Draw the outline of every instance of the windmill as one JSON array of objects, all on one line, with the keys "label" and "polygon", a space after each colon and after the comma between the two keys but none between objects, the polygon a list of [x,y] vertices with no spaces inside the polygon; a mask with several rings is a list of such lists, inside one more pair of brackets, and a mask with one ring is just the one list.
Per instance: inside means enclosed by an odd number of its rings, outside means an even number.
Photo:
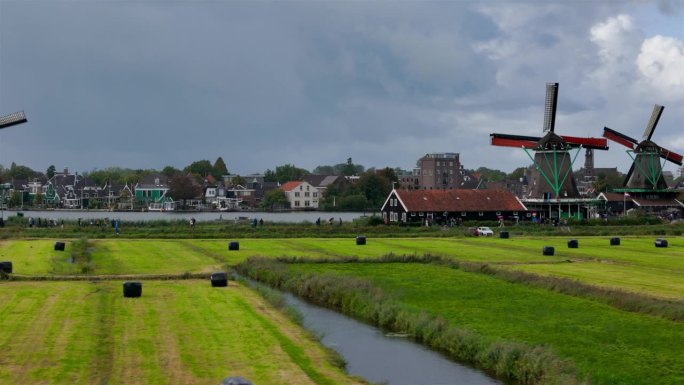
[{"label": "windmill", "polygon": [[[661,191],[669,189],[662,174],[662,169],[666,160],[681,166],[682,164],[683,156],[659,146],[651,140],[661,115],[665,107],[655,104],[651,117],[644,132],[641,142],[607,127],[604,127],[604,137],[628,147],[627,153],[632,159],[632,164],[625,179],[624,185],[625,189],[636,192],[643,191]],[[663,158],[663,164],[659,161]]]},{"label": "windmill", "polygon": [[[578,198],[579,195],[572,171],[572,167],[579,153],[580,148],[604,150],[608,149],[607,140],[603,138],[589,138],[566,136],[562,136],[555,133],[555,125],[558,91],[558,83],[546,83],[546,97],[544,117],[543,137],[538,137],[502,134],[495,133],[490,135],[492,145],[522,148],[533,162],[534,168],[531,177],[532,186],[529,190],[527,198],[536,199],[542,198],[546,200],[550,198],[552,193],[554,198]],[[570,149],[578,149],[571,160]],[[535,153],[533,158],[528,150],[533,150]]]}]

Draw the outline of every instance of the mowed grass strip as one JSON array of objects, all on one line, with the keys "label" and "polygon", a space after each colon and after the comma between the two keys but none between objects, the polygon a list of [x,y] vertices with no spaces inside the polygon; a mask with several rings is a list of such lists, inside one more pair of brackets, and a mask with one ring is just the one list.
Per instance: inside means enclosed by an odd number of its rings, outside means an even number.
[{"label": "mowed grass strip", "polygon": [[142,298],[123,298],[121,281],[93,283],[57,282],[0,282],[0,342],[0,383],[15,384],[33,383],[50,384],[200,384],[215,385],[227,375],[241,375],[257,384],[359,384],[329,363],[328,353],[308,335],[248,289],[233,283],[227,288],[212,288],[208,281],[144,281]]},{"label": "mowed grass strip", "polygon": [[[204,239],[164,240],[155,239],[133,240],[128,239],[90,240],[94,274],[175,274],[209,272],[223,269],[224,264],[234,265],[251,256],[280,257],[337,258],[355,257],[362,258],[377,258],[390,253],[397,255],[421,255],[429,254],[447,257],[462,261],[509,265],[529,272],[576,279],[589,284],[621,289],[666,298],[681,298],[684,284],[684,237],[669,237],[670,248],[654,248],[654,237],[622,237],[621,246],[610,246],[608,237],[578,237],[579,249],[566,248],[569,237],[521,238],[502,239],[496,238],[369,238],[366,246],[356,246],[354,238],[239,239],[240,251],[228,251],[228,240]],[[37,275],[60,274],[55,269],[55,260],[67,262],[71,241],[67,241],[67,252],[52,251],[54,240],[0,240],[0,257],[13,261],[15,275]],[[554,256],[542,256],[542,246],[554,246],[556,251]],[[568,260],[577,261],[582,263],[560,263]],[[60,266],[65,271],[69,266]]]},{"label": "mowed grass strip", "polygon": [[475,331],[489,338],[524,342],[528,344],[551,346],[561,357],[574,360],[581,374],[589,377],[594,384],[617,385],[684,384],[684,357],[681,353],[684,342],[684,330],[679,323],[654,317],[625,312],[597,302],[503,281],[485,275],[432,265],[410,264],[351,263],[347,264],[295,264],[288,267],[304,272],[344,274],[371,280],[417,312],[423,311],[441,316],[454,325]]}]

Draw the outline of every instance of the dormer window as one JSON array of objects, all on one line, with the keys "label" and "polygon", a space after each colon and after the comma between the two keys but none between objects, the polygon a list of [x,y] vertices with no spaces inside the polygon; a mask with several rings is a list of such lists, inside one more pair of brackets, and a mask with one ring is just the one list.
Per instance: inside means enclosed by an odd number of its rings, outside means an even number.
[{"label": "dormer window", "polygon": [[155,184],[158,185],[160,184],[160,182],[159,178],[155,178]]}]

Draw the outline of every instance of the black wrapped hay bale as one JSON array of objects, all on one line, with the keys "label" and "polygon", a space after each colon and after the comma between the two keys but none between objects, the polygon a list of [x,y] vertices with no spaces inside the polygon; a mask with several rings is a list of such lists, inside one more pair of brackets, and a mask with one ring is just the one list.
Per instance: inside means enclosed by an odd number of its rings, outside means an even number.
[{"label": "black wrapped hay bale", "polygon": [[543,249],[543,255],[548,256],[553,256],[555,251],[554,247],[548,246],[544,246]]},{"label": "black wrapped hay bale", "polygon": [[509,238],[509,232],[507,231],[501,231],[500,234],[500,238],[507,239]]},{"label": "black wrapped hay bale", "polygon": [[229,242],[229,250],[235,251],[239,251],[239,242],[235,241],[231,241],[233,242]]},{"label": "black wrapped hay bale", "polygon": [[140,282],[133,281],[123,282],[123,291],[124,297],[134,298],[135,297],[141,297],[142,291],[142,283]]},{"label": "black wrapped hay bale", "polygon": [[668,243],[667,240],[661,238],[657,238],[655,242],[655,247],[660,247],[664,248],[668,247]]},{"label": "black wrapped hay bale", "polygon": [[568,241],[568,248],[578,248],[578,240],[576,239],[572,239]]},{"label": "black wrapped hay bale", "polygon": [[359,245],[366,245],[366,237],[364,236],[357,236],[356,239],[356,244]]},{"label": "black wrapped hay bale", "polygon": [[65,249],[65,243],[63,242],[55,242],[54,246],[54,250],[57,251],[64,251]]},{"label": "black wrapped hay bale", "polygon": [[224,272],[214,272],[216,273],[212,273],[210,278],[212,287],[226,287],[228,284],[228,278],[226,273]]},{"label": "black wrapped hay bale", "polygon": [[0,272],[7,274],[11,274],[13,271],[13,266],[11,261],[4,261],[0,262]]},{"label": "black wrapped hay bale", "polygon": [[224,379],[220,385],[253,385],[251,382],[246,379],[242,377],[229,377]]},{"label": "black wrapped hay bale", "polygon": [[610,245],[613,246],[620,245],[620,238],[618,237],[614,237],[610,239]]}]

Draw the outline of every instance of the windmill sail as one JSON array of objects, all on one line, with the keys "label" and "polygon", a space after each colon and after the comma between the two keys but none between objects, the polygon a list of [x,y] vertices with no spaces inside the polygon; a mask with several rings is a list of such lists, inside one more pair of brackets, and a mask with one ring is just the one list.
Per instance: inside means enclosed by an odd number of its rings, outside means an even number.
[{"label": "windmill sail", "polygon": [[555,118],[557,106],[558,89],[559,83],[547,83],[546,88],[546,95],[544,115],[544,121],[543,132],[554,132],[555,124]]}]

